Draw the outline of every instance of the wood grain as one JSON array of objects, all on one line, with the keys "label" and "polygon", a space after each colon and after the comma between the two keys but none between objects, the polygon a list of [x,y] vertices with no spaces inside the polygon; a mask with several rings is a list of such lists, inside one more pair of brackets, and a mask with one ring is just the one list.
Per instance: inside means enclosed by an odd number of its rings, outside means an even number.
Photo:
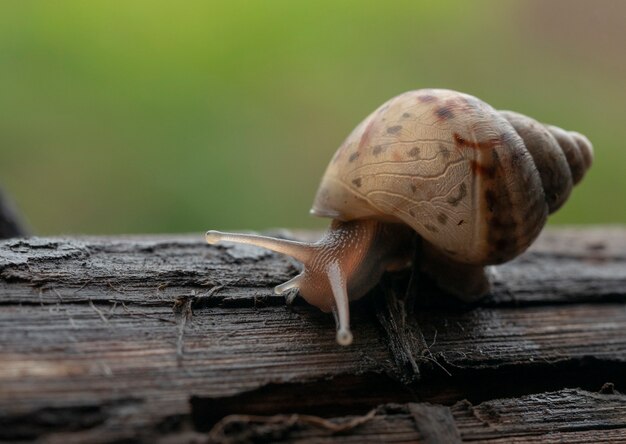
[{"label": "wood grain", "polygon": [[[367,423],[338,434],[363,443],[369,426],[394,427],[389,439],[402,442],[442,435],[437,421],[454,420],[461,440],[533,440],[533,434],[499,425],[487,430],[461,415],[461,400],[468,399],[475,407],[503,403],[541,401],[544,414],[566,422],[570,406],[547,395],[561,392],[595,407],[597,423],[559,431],[580,440],[602,430],[615,440],[623,438],[612,411],[623,412],[623,397],[592,394],[606,382],[613,382],[617,391],[626,390],[626,228],[612,228],[548,230],[529,251],[513,262],[493,269],[493,294],[476,304],[467,307],[440,293],[425,276],[407,293],[408,272],[389,276],[369,295],[351,306],[355,344],[347,348],[336,345],[333,318],[298,300],[290,308],[271,289],[299,272],[297,263],[254,247],[204,245],[201,236],[151,236],[12,239],[0,242],[0,440],[26,439],[47,442],[107,442],[126,439],[143,442],[204,439],[219,420],[233,414],[265,417],[280,414],[335,418],[356,418],[394,403],[401,405],[396,416],[378,413]],[[278,439],[315,442],[320,437],[296,421]],[[406,406],[432,403],[425,411]],[[417,416],[432,426],[415,427]],[[579,412],[571,411],[571,422],[575,425]],[[253,440],[255,427],[245,428]],[[559,438],[540,432],[547,440]]]}]

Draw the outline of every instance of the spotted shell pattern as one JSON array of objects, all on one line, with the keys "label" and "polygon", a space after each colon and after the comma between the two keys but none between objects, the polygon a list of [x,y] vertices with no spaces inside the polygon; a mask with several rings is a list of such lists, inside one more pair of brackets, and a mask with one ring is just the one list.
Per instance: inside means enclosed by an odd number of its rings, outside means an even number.
[{"label": "spotted shell pattern", "polygon": [[336,152],[323,177],[311,211],[315,215],[347,220],[370,218],[393,222],[403,222],[411,227],[429,244],[450,260],[464,264],[481,265],[502,263],[520,254],[533,242],[545,224],[547,215],[560,207],[568,197],[574,184],[580,181],[592,162],[593,150],[590,141],[580,134],[540,123],[524,115],[508,111],[499,111],[473,96],[450,90],[428,89],[407,92],[389,100],[370,115],[352,132]]}]

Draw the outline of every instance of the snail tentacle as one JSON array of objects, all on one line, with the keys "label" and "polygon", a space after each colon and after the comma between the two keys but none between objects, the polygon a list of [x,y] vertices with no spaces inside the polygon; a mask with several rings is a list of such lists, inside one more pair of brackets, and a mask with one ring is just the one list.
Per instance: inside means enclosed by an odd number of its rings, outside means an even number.
[{"label": "snail tentacle", "polygon": [[303,263],[309,261],[312,253],[312,246],[308,243],[249,234],[229,233],[212,230],[206,232],[205,239],[209,244],[215,244],[222,241],[232,242],[241,244],[252,245],[268,249],[280,253],[286,254]]},{"label": "snail tentacle", "polygon": [[305,274],[301,273],[283,284],[277,285],[274,289],[275,294],[281,295],[290,290],[294,289],[298,289]]},{"label": "snail tentacle", "polygon": [[352,344],[353,336],[350,330],[349,305],[349,300],[347,292],[346,279],[339,266],[335,261],[328,266],[328,277],[330,285],[332,289],[335,305],[333,309],[337,326],[337,332],[336,337],[337,343],[344,346]]}]

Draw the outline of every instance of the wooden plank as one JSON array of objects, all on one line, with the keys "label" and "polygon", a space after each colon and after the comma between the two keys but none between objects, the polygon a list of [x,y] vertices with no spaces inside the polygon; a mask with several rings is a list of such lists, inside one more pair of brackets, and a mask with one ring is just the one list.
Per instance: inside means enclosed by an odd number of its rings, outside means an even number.
[{"label": "wooden plank", "polygon": [[253,247],[204,245],[201,236],[156,236],[17,239],[0,242],[0,439],[35,438],[58,442],[136,439],[151,441],[170,432],[173,439],[190,430],[207,430],[223,416],[233,413],[261,415],[285,412],[318,415],[362,415],[380,403],[422,401],[451,405],[467,396],[473,403],[570,386],[591,389],[609,379],[624,391],[626,379],[626,229],[548,231],[531,250],[516,261],[497,268],[493,296],[471,307],[461,306],[430,287],[427,279],[421,279],[420,298],[412,303],[404,299],[406,275],[389,276],[373,293],[352,306],[355,343],[346,349],[335,345],[333,318],[299,301],[289,309],[271,288],[298,273],[297,263]]}]

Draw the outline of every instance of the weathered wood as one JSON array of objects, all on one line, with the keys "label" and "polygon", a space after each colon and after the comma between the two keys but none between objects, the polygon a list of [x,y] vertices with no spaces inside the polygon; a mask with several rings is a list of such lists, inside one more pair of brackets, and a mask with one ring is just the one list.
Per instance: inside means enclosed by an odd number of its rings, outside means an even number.
[{"label": "weathered wood", "polygon": [[[514,262],[495,268],[493,295],[472,306],[464,306],[437,291],[426,277],[419,278],[417,300],[405,297],[408,273],[389,276],[371,294],[351,307],[355,344],[347,348],[336,345],[333,319],[299,300],[290,308],[271,288],[298,273],[297,263],[254,247],[204,245],[201,236],[156,236],[17,239],[0,242],[0,440],[24,438],[55,442],[107,441],[130,438],[145,441],[168,437],[175,441],[207,430],[228,414],[265,415],[293,413],[330,417],[359,416],[382,404],[423,401],[449,406],[467,397],[473,404],[572,387],[594,390],[608,380],[623,392],[626,388],[626,228],[547,231],[532,249]],[[341,436],[355,436],[361,425]]]},{"label": "weathered wood", "polygon": [[[225,442],[250,442],[264,440],[275,442],[307,443],[316,442],[334,443],[353,442],[357,443],[376,442],[415,443],[494,442],[626,442],[626,396],[619,393],[593,393],[577,389],[566,389],[558,391],[513,398],[492,400],[474,406],[466,399],[449,407],[418,403],[382,405],[367,415],[360,417],[333,418],[324,422],[294,416],[260,417],[230,416],[219,422],[209,435],[212,441]],[[199,442],[206,442],[206,437],[198,435]],[[335,425],[343,425],[344,429],[335,430]]]}]

